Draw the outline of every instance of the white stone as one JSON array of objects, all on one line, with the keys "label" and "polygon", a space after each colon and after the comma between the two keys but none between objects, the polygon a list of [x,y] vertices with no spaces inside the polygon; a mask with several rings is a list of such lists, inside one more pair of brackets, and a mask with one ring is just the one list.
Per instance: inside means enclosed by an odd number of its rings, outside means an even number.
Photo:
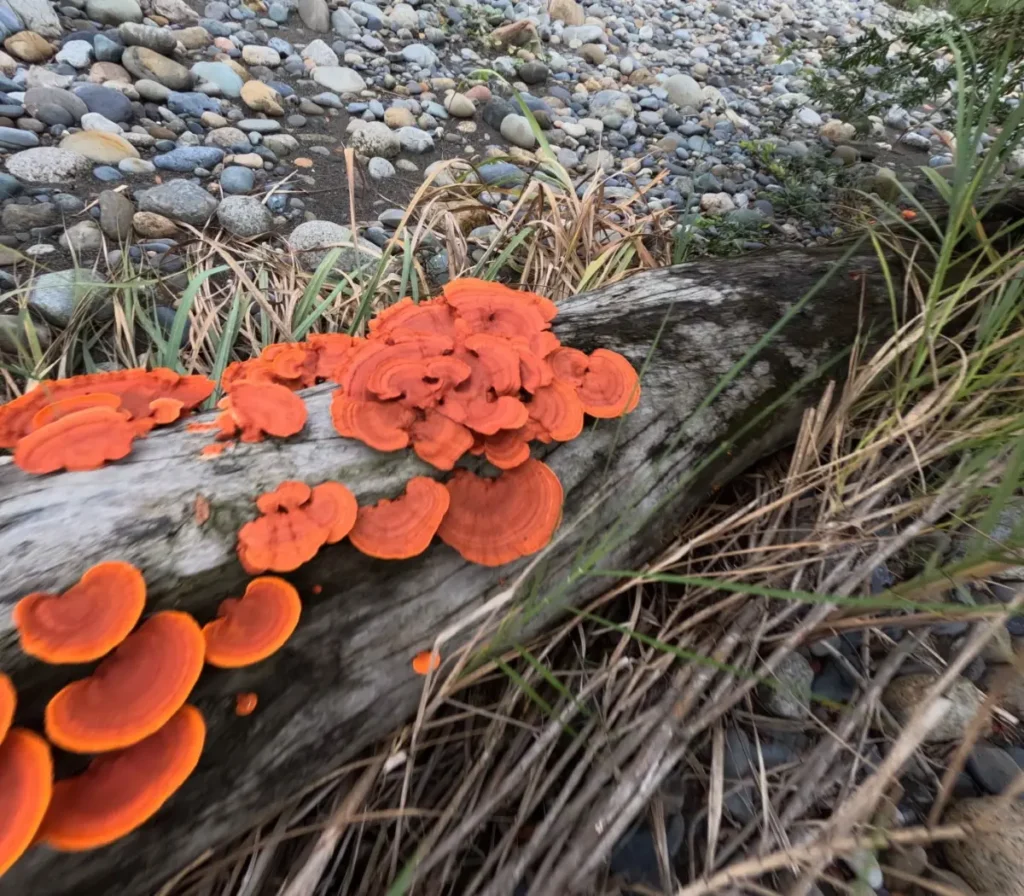
[{"label": "white stone", "polygon": [[693,78],[685,74],[672,75],[665,83],[664,87],[668,95],[669,100],[675,105],[681,108],[691,108],[698,109],[702,106],[703,96],[702,88]]},{"label": "white stone", "polygon": [[88,131],[100,131],[122,135],[124,132],[122,127],[116,123],[111,121],[101,114],[93,112],[89,112],[82,116],[81,123],[83,130]]},{"label": "white stone", "polygon": [[320,39],[315,39],[308,44],[301,52],[301,57],[316,66],[330,66],[337,67],[339,62],[338,56],[329,45]]},{"label": "white stone", "polygon": [[350,68],[341,66],[319,66],[313,71],[312,78],[316,83],[340,95],[351,94],[357,94],[366,88],[366,83],[359,73]]}]

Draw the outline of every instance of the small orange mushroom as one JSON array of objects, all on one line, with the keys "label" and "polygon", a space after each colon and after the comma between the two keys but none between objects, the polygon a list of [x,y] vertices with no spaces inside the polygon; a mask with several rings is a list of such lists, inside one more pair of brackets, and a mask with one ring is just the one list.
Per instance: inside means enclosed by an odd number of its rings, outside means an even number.
[{"label": "small orange mushroom", "polygon": [[561,519],[563,491],[555,473],[541,461],[531,459],[493,479],[480,477],[468,470],[458,469],[446,485],[450,498],[450,506],[438,530],[439,537],[468,561],[487,566],[498,566],[540,550],[549,542]]},{"label": "small orange mushroom", "polygon": [[145,605],[146,587],[142,574],[128,562],[109,561],[93,565],[77,583],[61,594],[37,592],[22,598],[13,609],[13,621],[18,630],[22,649],[28,654],[48,663],[61,664],[89,662],[101,658],[123,641],[137,624]]},{"label": "small orange mushroom", "polygon": [[407,483],[404,493],[393,500],[383,499],[374,505],[359,508],[356,524],[349,534],[350,542],[362,553],[381,559],[404,559],[419,555],[427,549],[448,509],[450,498],[445,486],[427,477],[414,477]]},{"label": "small orange mushroom", "polygon": [[483,445],[486,458],[491,464],[500,469],[505,470],[512,469],[520,465],[530,458],[529,440],[525,437],[526,427],[516,430],[505,430],[486,438]]},{"label": "small orange mushroom", "polygon": [[239,531],[237,549],[239,561],[247,573],[254,575],[270,570],[278,572],[291,572],[312,559],[325,542],[327,531],[301,510],[276,512],[260,516],[242,526]]},{"label": "small orange mushroom", "polygon": [[177,421],[181,416],[185,408],[184,402],[178,399],[166,397],[159,397],[151,401],[149,405],[150,417],[156,425],[165,425]]},{"label": "small orange mushroom", "polygon": [[254,692],[241,692],[236,695],[235,708],[235,714],[240,717],[246,717],[252,714],[256,709],[258,705],[258,695]]},{"label": "small orange mushroom", "polygon": [[614,418],[633,411],[639,402],[640,392],[639,378],[636,371],[625,357],[615,352],[604,349],[597,349],[589,355],[587,371],[576,390],[586,413],[597,418]]},{"label": "small orange mushroom", "polygon": [[55,783],[49,810],[39,830],[40,841],[57,850],[72,852],[88,850],[109,844],[139,827],[152,817],[181,786],[197,766],[205,741],[206,727],[200,712],[194,706],[182,705],[161,727],[134,745],[94,758],[82,774]]},{"label": "small orange mushroom", "polygon": [[0,742],[1,744],[13,721],[15,711],[17,703],[17,696],[13,683],[7,675],[0,671]]},{"label": "small orange mushroom", "polygon": [[415,655],[412,661],[412,666],[413,670],[416,674],[425,676],[440,667],[441,658],[439,653],[435,651],[425,650]]},{"label": "small orange mushroom", "polygon": [[278,577],[264,576],[250,581],[242,598],[226,598],[218,607],[218,618],[202,627],[206,645],[206,661],[217,668],[237,668],[253,664],[270,656],[282,647],[297,626],[301,609],[301,602],[297,591],[290,583]]},{"label": "small orange mushroom", "polygon": [[274,383],[259,383],[244,381],[232,387],[227,405],[242,442],[260,442],[265,434],[280,438],[296,435],[305,425],[307,418],[307,409],[302,399],[284,386]]},{"label": "small orange mushroom", "polygon": [[315,374],[318,379],[333,379],[336,371],[346,362],[349,357],[365,340],[340,333],[326,333],[324,334],[311,334],[308,338],[308,343],[317,355]]},{"label": "small orange mushroom", "polygon": [[15,447],[14,463],[28,473],[43,474],[60,470],[81,471],[97,469],[107,461],[121,459],[129,454],[137,433],[130,423],[117,410],[102,406],[75,411],[38,428],[22,438]]},{"label": "small orange mushroom", "polygon": [[500,284],[469,278],[461,278],[447,284],[443,290],[445,299],[455,310],[459,317],[468,323],[474,332],[503,336],[510,338],[521,335],[527,336],[548,328],[550,321],[557,315],[557,308],[550,300],[530,292],[513,290]]},{"label": "small orange mushroom", "polygon": [[204,663],[205,643],[200,627],[189,614],[177,611],[163,611],[153,615],[98,666],[91,676],[67,685],[51,699],[45,710],[44,723],[47,736],[55,745],[74,753],[94,753],[121,749],[135,744],[153,734],[180,709],[198,680]]},{"label": "small orange mushroom", "polygon": [[38,735],[26,729],[16,728],[10,730],[0,744],[0,878],[32,843],[50,804],[53,785],[53,764],[49,745]]}]

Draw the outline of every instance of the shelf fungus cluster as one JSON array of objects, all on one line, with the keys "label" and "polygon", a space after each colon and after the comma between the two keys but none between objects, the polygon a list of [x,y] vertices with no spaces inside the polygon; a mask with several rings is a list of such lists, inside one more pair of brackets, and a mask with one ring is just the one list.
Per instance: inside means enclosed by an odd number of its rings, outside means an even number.
[{"label": "shelf fungus cluster", "polygon": [[[562,345],[551,329],[557,307],[542,296],[465,278],[448,284],[440,297],[417,304],[406,298],[371,320],[366,338],[324,333],[298,343],[268,346],[258,358],[228,365],[220,384],[223,393],[216,421],[186,423],[188,431],[216,433],[202,453],[213,458],[229,440],[252,442],[297,435],[307,423],[307,407],[297,391],[327,380],[337,383],[330,412],[336,432],[379,451],[410,450],[446,477],[415,476],[400,493],[362,506],[343,483],[286,481],[254,499],[256,515],[237,531],[237,559],[252,578],[243,595],[222,600],[215,617],[203,624],[177,609],[145,614],[146,586],[142,573],[124,561],[101,561],[62,594],[32,593],[18,603],[12,616],[25,654],[51,664],[98,663],[91,673],[61,688],[44,708],[43,735],[15,725],[17,697],[13,683],[0,672],[0,875],[33,843],[71,852],[99,847],[124,836],[154,815],[197,767],[206,735],[205,719],[188,701],[205,666],[232,670],[264,661],[284,646],[298,626],[302,601],[293,585],[269,573],[295,571],[325,547],[347,539],[356,550],[380,560],[403,560],[426,552],[435,536],[470,562],[495,567],[538,552],[549,543],[561,521],[564,489],[552,469],[531,455],[531,443],[567,442],[581,434],[586,416],[607,420],[632,411],[640,398],[639,376],[626,358],[602,347],[587,353]],[[15,463],[29,474],[91,470],[129,455],[134,439],[186,417],[214,393],[213,381],[159,369],[113,372],[44,383],[0,409],[0,447],[13,450]],[[52,749],[94,757],[80,774],[54,782]],[[186,517],[199,527],[209,519],[218,496],[185,496]],[[256,692],[239,692],[226,713],[243,720],[259,706]],[[412,659],[412,671],[429,675],[441,658],[426,650]],[[498,469],[497,475],[482,474],[474,455]]]},{"label": "shelf fungus cluster", "polygon": [[[110,844],[146,822],[176,792],[197,767],[207,733],[202,713],[187,702],[205,666],[239,668],[267,659],[284,645],[298,623],[301,603],[294,587],[276,576],[253,579],[241,598],[227,598],[220,606],[217,617],[202,627],[190,614],[173,610],[157,611],[141,621],[146,601],[146,585],[140,570],[120,560],[97,563],[62,594],[34,593],[21,598],[12,614],[22,650],[35,659],[52,664],[99,663],[90,674],[63,687],[46,704],[43,723],[45,736],[13,725],[17,703],[14,684],[0,672],[0,876],[32,843],[63,851],[83,851]],[[52,749],[93,757],[83,772],[55,782]],[[255,695],[251,695],[249,712],[256,708]]]},{"label": "shelf fungus cluster", "polygon": [[130,453],[133,441],[158,426],[173,423],[196,408],[212,394],[215,383],[203,376],[182,376],[164,367],[148,371],[137,369],[84,375],[56,381],[43,381],[30,392],[0,407],[0,447],[13,449],[15,464],[28,473],[41,474],[62,470],[77,471],[97,469],[109,461],[121,459]]}]

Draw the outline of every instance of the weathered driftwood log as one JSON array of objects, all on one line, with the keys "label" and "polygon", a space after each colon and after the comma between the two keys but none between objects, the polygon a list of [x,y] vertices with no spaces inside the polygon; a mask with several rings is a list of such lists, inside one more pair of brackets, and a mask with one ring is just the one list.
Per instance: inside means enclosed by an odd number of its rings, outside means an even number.
[{"label": "weathered driftwood log", "polygon": [[[554,328],[565,344],[588,350],[602,346],[622,352],[644,373],[640,407],[625,419],[586,428],[577,440],[542,452],[564,485],[566,499],[561,538],[535,573],[539,595],[554,595],[551,613],[563,602],[578,603],[608,587],[608,578],[578,575],[581,549],[617,531],[600,564],[607,568],[637,568],[662,547],[678,522],[709,490],[793,438],[801,416],[828,378],[843,374],[846,350],[865,321],[887,322],[889,313],[875,263],[867,254],[840,265],[838,252],[785,251],[733,260],[707,261],[649,273],[563,303]],[[493,596],[526,562],[492,570],[467,564],[439,542],[417,559],[399,562],[372,561],[344,543],[327,549],[292,577],[305,600],[299,628],[281,653],[247,670],[205,672],[193,700],[208,720],[208,737],[200,767],[184,787],[144,828],[109,847],[80,855],[32,850],[0,882],[0,895],[92,896],[149,893],[205,850],[250,827],[262,814],[413,715],[423,682],[410,670],[410,659],[442,630]],[[363,502],[398,493],[411,475],[433,473],[407,453],[383,455],[334,434],[328,412],[330,389],[326,384],[305,393],[311,418],[301,438],[242,446],[209,462],[198,453],[210,437],[177,429],[153,433],[124,461],[93,472],[30,478],[9,464],[0,467],[0,667],[13,676],[21,700],[17,722],[39,728],[45,703],[58,687],[88,670],[43,665],[21,654],[11,622],[11,606],[27,591],[64,589],[96,561],[118,558],[142,568],[150,589],[149,609],[179,607],[207,621],[223,597],[241,592],[245,577],[235,558],[235,532],[254,512],[253,497],[284,479],[343,480]],[[832,279],[707,408],[697,409],[716,384],[825,273]],[[234,716],[234,694],[257,691],[260,708],[247,719]],[[201,495],[213,511],[207,523],[197,526],[194,506]]]}]

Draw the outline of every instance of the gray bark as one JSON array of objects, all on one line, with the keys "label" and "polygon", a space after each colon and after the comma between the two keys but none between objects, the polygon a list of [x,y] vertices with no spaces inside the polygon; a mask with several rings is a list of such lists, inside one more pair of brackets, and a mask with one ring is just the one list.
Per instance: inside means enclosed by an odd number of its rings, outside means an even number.
[{"label": "gray bark", "polygon": [[[862,256],[843,266],[838,253],[797,250],[692,264],[645,274],[564,302],[554,328],[565,344],[588,350],[602,346],[624,353],[638,368],[646,363],[640,407],[625,419],[587,427],[577,440],[539,452],[560,477],[566,493],[564,518],[557,543],[530,577],[547,601],[547,620],[567,603],[577,604],[607,589],[611,579],[578,573],[579,558],[611,532],[614,537],[597,567],[636,569],[666,545],[678,523],[711,489],[793,439],[803,410],[815,401],[827,379],[842,375],[847,350],[865,322],[886,322],[890,311],[873,258]],[[0,895],[82,896],[149,893],[203,852],[248,828],[289,797],[414,715],[423,683],[410,670],[410,659],[441,631],[491,598],[527,564],[491,569],[465,564],[451,549],[437,542],[419,559],[387,563],[362,556],[346,543],[323,549],[315,560],[290,577],[305,599],[299,629],[279,655],[246,670],[205,672],[193,699],[209,723],[206,750],[197,772],[148,825],[113,846],[80,855],[31,850],[0,882]],[[21,699],[17,722],[39,728],[47,697],[87,669],[45,666],[20,654],[11,622],[10,608],[24,592],[64,589],[95,561],[123,558],[144,570],[150,593],[148,610],[173,607],[190,611],[205,623],[223,597],[242,592],[245,577],[235,558],[235,532],[255,512],[252,497],[287,478],[344,481],[363,503],[396,494],[414,474],[438,475],[406,453],[382,455],[334,434],[329,417],[330,386],[305,392],[311,420],[300,438],[239,446],[213,461],[199,460],[199,450],[211,437],[177,428],[152,434],[124,461],[94,472],[28,477],[8,463],[0,466],[0,555],[6,558],[0,584],[0,667],[13,676]],[[829,283],[707,408],[693,413],[717,382],[808,289],[829,272]],[[257,712],[244,720],[233,714],[234,694],[252,690],[260,695]],[[193,521],[196,496],[209,500],[213,516],[201,527]],[[59,772],[75,767],[69,757],[59,757]],[[729,453],[715,451],[734,438]]]}]

